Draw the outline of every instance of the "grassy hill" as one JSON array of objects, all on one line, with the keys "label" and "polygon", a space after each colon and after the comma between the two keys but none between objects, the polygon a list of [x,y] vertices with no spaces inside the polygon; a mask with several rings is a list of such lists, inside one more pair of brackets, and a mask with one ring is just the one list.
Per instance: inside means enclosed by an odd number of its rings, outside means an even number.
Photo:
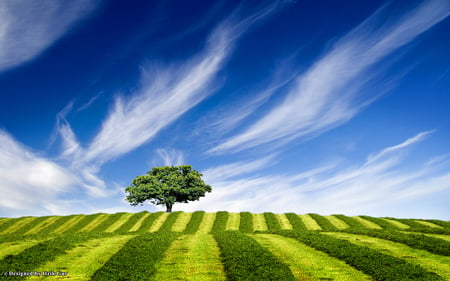
[{"label": "grassy hill", "polygon": [[171,213],[127,213],[11,218],[0,218],[0,279],[11,280],[39,280],[46,276],[52,280],[270,280],[450,280],[450,222],[437,220],[378,218],[366,216],[349,217],[342,215],[323,216],[315,214],[298,215],[293,213],[280,214],[266,213],[261,214],[220,212],[210,213],[200,211],[192,213],[177,212]]}]

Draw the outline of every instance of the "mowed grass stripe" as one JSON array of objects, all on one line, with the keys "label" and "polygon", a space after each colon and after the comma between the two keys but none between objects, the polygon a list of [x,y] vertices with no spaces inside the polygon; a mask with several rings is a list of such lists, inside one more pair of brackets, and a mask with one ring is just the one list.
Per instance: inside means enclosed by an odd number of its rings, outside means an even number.
[{"label": "mowed grass stripe", "polygon": [[94,227],[91,231],[96,231],[101,232],[105,231],[109,227],[118,220],[119,220],[122,215],[126,213],[124,212],[120,212],[118,213],[112,214],[108,214],[105,220],[101,222],[98,226]]},{"label": "mowed grass stripe", "polygon": [[74,215],[74,216],[70,218],[70,219],[53,231],[51,232],[54,234],[61,234],[65,232],[69,229],[73,227],[75,225],[80,221],[86,217],[85,215]]},{"label": "mowed grass stripe", "polygon": [[344,229],[349,228],[349,225],[348,225],[342,220],[333,215],[329,215],[331,216],[325,216],[326,220],[327,218],[331,224],[338,229]]},{"label": "mowed grass stripe", "polygon": [[309,215],[307,214],[303,214],[305,215],[299,215],[299,216],[302,220],[307,230],[321,230],[321,228],[317,222]]},{"label": "mowed grass stripe", "polygon": [[87,224],[82,228],[81,227],[80,231],[91,231],[96,227],[99,225],[108,218],[108,215],[106,214],[99,214],[99,215],[95,217],[92,221]]},{"label": "mowed grass stripe", "polygon": [[302,219],[297,214],[293,213],[287,213],[285,214],[289,221],[292,226],[293,230],[297,231],[301,231],[306,230],[306,227]]},{"label": "mowed grass stripe", "polygon": [[188,213],[182,212],[178,217],[171,230],[177,232],[183,232],[186,228],[188,224],[191,219],[192,215],[192,213]]},{"label": "mowed grass stripe", "polygon": [[37,225],[46,220],[51,217],[49,216],[44,216],[42,217],[37,217],[29,222],[24,224],[13,232],[14,235],[22,235],[24,234]]},{"label": "mowed grass stripe", "polygon": [[52,216],[50,217],[36,225],[32,228],[27,231],[24,235],[30,235],[35,234],[48,227],[54,223],[58,220],[62,218],[58,216]]},{"label": "mowed grass stripe", "polygon": [[117,233],[121,233],[123,234],[129,231],[140,219],[141,218],[145,216],[147,212],[146,211],[142,211],[144,212],[135,213],[124,223],[118,228],[113,232]]},{"label": "mowed grass stripe", "polygon": [[450,235],[438,234],[424,234],[424,235],[436,238],[442,239],[446,241],[450,242]]},{"label": "mowed grass stripe", "polygon": [[99,214],[94,214],[86,215],[83,219],[79,221],[74,225],[70,228],[65,231],[72,233],[74,232],[78,232],[82,229],[87,225],[98,217],[102,215],[103,214],[97,213]]},{"label": "mowed grass stripe", "polygon": [[358,216],[355,216],[351,218],[353,218],[359,222],[365,227],[371,229],[382,229],[382,227],[375,223]]},{"label": "mowed grass stripe", "polygon": [[144,233],[149,232],[149,231],[151,227],[157,219],[165,213],[163,212],[156,212],[158,213],[153,213],[145,219],[142,222],[141,226],[137,231],[137,233]]},{"label": "mowed grass stripe", "polygon": [[228,220],[226,226],[226,230],[239,230],[240,220],[240,214],[238,213],[229,213],[228,218]]},{"label": "mowed grass stripe", "polygon": [[106,232],[110,232],[110,233],[114,232],[118,229],[130,219],[134,214],[132,213],[123,213],[117,220],[104,230]]},{"label": "mowed grass stripe", "polygon": [[253,236],[257,242],[266,247],[284,263],[288,265],[295,277],[299,280],[333,280],[337,281],[358,280],[372,280],[369,276],[355,269],[339,259],[331,257],[324,253],[301,243],[294,239],[272,234],[255,234]]},{"label": "mowed grass stripe", "polygon": [[151,280],[175,280],[198,281],[216,281],[226,280],[224,270],[220,258],[220,251],[212,235],[208,234],[197,234],[193,235],[184,235],[177,238],[168,249],[164,258],[158,266],[155,274]]},{"label": "mowed grass stripe", "polygon": [[253,231],[253,217],[251,213],[249,212],[241,212],[240,214],[240,218],[239,231],[243,232],[244,233],[252,233]]},{"label": "mowed grass stripe", "polygon": [[363,235],[350,234],[346,233],[324,233],[339,239],[344,239],[354,244],[367,247],[392,256],[404,259],[411,263],[417,264],[427,270],[435,273],[448,280],[450,280],[450,257],[443,256],[432,254],[426,251],[411,248],[403,244],[390,241],[378,238],[371,237]]},{"label": "mowed grass stripe", "polygon": [[267,231],[268,229],[268,227],[265,220],[264,214],[252,214],[253,216],[253,230],[256,231]]},{"label": "mowed grass stripe", "polygon": [[159,232],[157,233],[147,233],[139,235],[131,239],[117,252],[99,269],[94,274],[91,279],[93,281],[119,281],[126,280],[130,281],[137,280],[135,281],[149,280],[154,273],[159,262],[164,256],[167,249],[179,234],[175,232]]},{"label": "mowed grass stripe", "polygon": [[389,230],[400,230],[406,226],[406,228],[409,228],[409,226],[404,225],[400,223],[396,224],[391,221],[388,221],[383,218],[378,218],[367,216],[359,216],[362,218],[368,221],[370,221],[378,225],[384,229]]},{"label": "mowed grass stripe", "polygon": [[33,234],[40,235],[47,235],[52,233],[67,223],[68,223],[73,219],[77,217],[79,215],[70,215],[68,216],[64,216],[58,217],[58,219],[54,222],[50,224],[47,224],[35,233]]},{"label": "mowed grass stripe", "polygon": [[[90,280],[91,276],[108,261],[110,257],[117,253],[123,246],[127,242],[135,236],[131,235],[116,235],[111,237],[100,238],[89,240],[79,244],[54,260],[47,263],[38,268],[36,271],[40,272],[45,271],[59,271],[68,273],[67,277],[49,277],[53,279],[70,279],[80,281],[85,281]],[[27,280],[41,280],[42,277],[33,276],[26,279]]]},{"label": "mowed grass stripe", "polygon": [[21,218],[11,221],[7,228],[5,228],[1,233],[0,231],[0,235],[13,233],[20,228],[36,219],[36,217],[25,217]]},{"label": "mowed grass stripe", "polygon": [[142,226],[144,221],[149,218],[149,216],[152,214],[147,212],[146,211],[145,215],[140,218],[129,230],[129,232],[135,232],[139,230]]},{"label": "mowed grass stripe", "polygon": [[202,220],[196,233],[201,234],[206,234],[211,232],[216,218],[216,213],[205,213]]},{"label": "mowed grass stripe", "polygon": [[293,228],[290,222],[286,216],[285,214],[275,214],[275,216],[277,219],[279,223],[282,230],[292,230]]},{"label": "mowed grass stripe", "polygon": [[169,213],[160,213],[160,214],[156,219],[151,226],[148,231],[154,233],[152,232],[157,232],[161,227],[164,223],[169,215]]},{"label": "mowed grass stripe", "polygon": [[197,211],[193,213],[192,214],[192,215],[189,222],[184,230],[184,233],[187,234],[193,234],[197,232],[205,214],[205,212],[203,211]]},{"label": "mowed grass stripe", "polygon": [[265,212],[264,214],[263,212],[264,218],[269,232],[270,231],[277,231],[281,230],[281,226],[278,220],[274,214],[270,212]]},{"label": "mowed grass stripe", "polygon": [[317,214],[311,213],[312,214],[307,214],[311,217],[316,221],[323,231],[336,231],[337,229],[328,219],[323,216]]},{"label": "mowed grass stripe", "polygon": [[415,220],[415,222],[416,222],[423,225],[424,226],[430,227],[433,228],[442,228],[442,227],[431,222],[419,220]]},{"label": "mowed grass stripe", "polygon": [[16,255],[23,251],[24,250],[33,246],[41,242],[44,240],[27,239],[26,240],[18,241],[4,242],[0,244],[0,260],[4,258],[5,256],[10,255]]},{"label": "mowed grass stripe", "polygon": [[214,221],[214,223],[212,227],[211,232],[220,232],[225,231],[226,226],[227,224],[229,213],[225,211],[220,211],[216,213],[216,217]]},{"label": "mowed grass stripe", "polygon": [[163,224],[158,230],[158,232],[172,231],[171,230],[172,228],[175,223],[182,212],[181,211],[177,211],[177,212],[170,213],[169,215]]},{"label": "mowed grass stripe", "polygon": [[409,229],[410,227],[410,226],[395,220],[387,218],[379,218],[387,222],[400,229]]}]

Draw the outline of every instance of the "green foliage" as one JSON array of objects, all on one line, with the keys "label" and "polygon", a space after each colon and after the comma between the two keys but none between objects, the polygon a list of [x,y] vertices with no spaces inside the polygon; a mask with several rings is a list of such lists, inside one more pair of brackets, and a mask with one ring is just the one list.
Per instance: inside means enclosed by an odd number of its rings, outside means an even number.
[{"label": "green foliage", "polygon": [[164,222],[158,230],[158,232],[160,232],[171,231],[171,230],[177,219],[181,213],[181,211],[179,211],[177,212],[171,213]]},{"label": "green foliage", "polygon": [[336,231],[338,230],[329,220],[322,216],[317,214],[310,214],[312,213],[308,214],[310,216],[317,222],[324,232],[325,231]]},{"label": "green foliage", "polygon": [[156,272],[156,265],[163,257],[165,252],[178,235],[176,232],[159,232],[157,233],[149,233],[138,236],[130,240],[98,270],[94,274],[91,279],[93,281],[138,280],[136,281],[147,280]]},{"label": "green foliage", "polygon": [[305,225],[303,221],[297,214],[293,213],[287,213],[285,214],[292,226],[294,231],[303,231],[307,230]]},{"label": "green foliage", "polygon": [[216,217],[212,228],[211,232],[222,232],[226,230],[226,226],[228,219],[228,212],[224,211],[220,211],[216,213]]},{"label": "green foliage", "polygon": [[287,237],[291,237],[309,246],[326,253],[343,261],[361,271],[371,276],[375,280],[444,280],[436,274],[429,272],[419,266],[411,264],[399,258],[384,254],[366,247],[356,245],[344,240],[339,239],[315,232],[305,232],[283,231],[278,233]]},{"label": "green foliage", "polygon": [[266,212],[263,214],[266,222],[267,228],[268,226],[268,231],[276,231],[281,230],[281,226],[278,220],[274,214],[269,212]]},{"label": "green foliage", "polygon": [[124,234],[128,232],[137,222],[140,219],[148,213],[147,211],[143,211],[143,212],[136,213],[131,216],[127,221],[116,230],[113,232],[118,233],[122,233]]},{"label": "green foliage", "polygon": [[171,212],[173,204],[177,202],[188,203],[188,201],[195,201],[204,196],[206,192],[211,192],[211,186],[205,184],[201,178],[202,174],[195,170],[189,165],[183,165],[181,166],[172,166],[156,167],[149,171],[147,175],[139,176],[132,181],[132,185],[124,189],[128,194],[126,199],[132,206],[141,205],[147,200],[156,205],[165,205],[167,208],[167,212]]},{"label": "green foliage", "polygon": [[249,212],[241,212],[240,215],[240,220],[239,231],[240,231],[244,233],[252,233],[253,231],[253,217],[251,213]]},{"label": "green foliage", "polygon": [[267,280],[284,280],[282,281],[296,280],[289,269],[287,265],[283,263],[269,251],[263,247],[250,237],[237,231],[227,231],[223,232],[215,232],[214,236],[219,246],[227,280],[256,280],[260,281]]},{"label": "green foliage", "polygon": [[204,211],[197,211],[192,214],[191,218],[184,231],[185,234],[193,234],[197,232],[202,221],[205,213]]},{"label": "green foliage", "polygon": [[417,249],[425,250],[438,255],[450,256],[450,242],[441,239],[428,236],[421,234],[408,233],[403,233],[396,231],[386,230],[382,230],[366,229],[363,228],[359,229],[350,229],[342,230],[342,232],[365,235],[375,237],[392,241],[404,244]]}]

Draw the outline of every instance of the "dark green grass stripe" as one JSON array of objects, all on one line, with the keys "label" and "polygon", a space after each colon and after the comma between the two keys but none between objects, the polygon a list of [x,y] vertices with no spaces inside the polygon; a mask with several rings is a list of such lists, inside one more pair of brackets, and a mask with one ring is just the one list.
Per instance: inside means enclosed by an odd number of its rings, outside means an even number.
[{"label": "dark green grass stripe", "polygon": [[267,280],[284,280],[282,281],[296,280],[289,269],[287,265],[283,263],[268,250],[263,247],[252,238],[238,231],[223,231],[225,232],[215,231],[213,235],[219,246],[227,280],[256,280],[260,281]]},{"label": "dark green grass stripe", "polygon": [[228,212],[224,211],[220,211],[216,213],[216,217],[213,225],[212,228],[211,232],[221,232],[226,230],[226,227],[228,219]]},{"label": "dark green grass stripe", "polygon": [[147,211],[141,211],[143,212],[136,213],[131,216],[128,220],[117,229],[113,232],[118,233],[122,233],[124,234],[128,232],[139,220],[140,219],[148,213]]},{"label": "dark green grass stripe", "polygon": [[156,220],[163,214],[165,213],[163,212],[155,212],[157,213],[153,213],[145,219],[144,220],[142,223],[141,227],[137,230],[137,233],[143,233],[148,231]]},{"label": "dark green grass stripe", "polygon": [[97,271],[93,275],[91,281],[106,281],[125,280],[130,281],[135,280],[140,281],[145,280],[149,280],[156,270],[156,264],[163,258],[164,253],[179,234],[174,232],[159,232],[155,233],[149,233],[140,235],[130,240]]},{"label": "dark green grass stripe", "polygon": [[44,221],[50,218],[52,216],[47,216],[43,217],[38,217],[28,223],[27,223],[12,233],[14,234],[21,235],[25,233],[31,229],[35,226]]},{"label": "dark green grass stripe", "polygon": [[0,226],[0,232],[2,232],[13,226],[14,224],[24,222],[22,221],[27,220],[31,217],[28,216],[27,217],[13,218],[9,219],[1,225]]},{"label": "dark green grass stripe", "polygon": [[368,216],[360,216],[360,217],[365,219],[378,225],[384,229],[389,230],[401,230],[403,229],[399,228],[385,220],[381,218],[377,218]]},{"label": "dark green grass stripe", "polygon": [[285,214],[292,226],[294,231],[306,231],[307,229],[303,221],[297,214],[293,213],[287,213]]},{"label": "dark green grass stripe", "polygon": [[197,232],[202,221],[205,213],[204,211],[197,211],[192,214],[191,218],[184,231],[185,234],[193,234]]},{"label": "dark green grass stripe", "polygon": [[240,220],[239,231],[240,231],[244,233],[252,233],[253,231],[253,217],[251,213],[249,212],[241,212],[240,215]]},{"label": "dark green grass stripe", "polygon": [[46,235],[50,234],[68,221],[74,217],[79,215],[70,215],[68,216],[63,216],[57,219],[54,223],[47,225],[47,227],[44,227],[38,232],[35,234],[42,235]]},{"label": "dark green grass stripe", "polygon": [[442,239],[432,237],[421,234],[409,233],[408,234],[395,231],[385,230],[361,229],[347,229],[341,231],[343,232],[366,235],[404,244],[416,249],[425,250],[431,253],[446,256],[450,256],[450,242],[446,241]]},{"label": "dark green grass stripe", "polygon": [[387,255],[371,249],[353,244],[345,240],[339,239],[315,232],[302,232],[284,231],[278,233],[287,237],[291,237],[309,246],[326,253],[343,261],[361,271],[369,275],[375,280],[443,280],[441,277],[434,273],[428,271],[417,265],[411,264],[402,259]]},{"label": "dark green grass stripe", "polygon": [[181,213],[182,213],[181,211],[177,211],[170,214],[158,230],[158,232],[164,232],[171,231],[172,227]]},{"label": "dark green grass stripe", "polygon": [[334,231],[338,230],[329,220],[322,216],[317,214],[311,213],[307,215],[311,216],[311,217],[317,222],[324,232],[325,231]]},{"label": "dark green grass stripe", "polygon": [[[22,272],[27,272],[32,271],[61,255],[65,254],[66,251],[75,247],[79,243],[94,238],[100,237],[99,233],[85,233],[80,233],[61,235],[57,236],[56,238],[39,243],[27,249],[16,255],[8,255],[0,261],[0,273],[2,274],[9,271]],[[23,280],[23,277],[15,276],[8,276],[6,280]]]},{"label": "dark green grass stripe", "polygon": [[71,233],[80,231],[82,229],[97,217],[103,215],[100,213],[96,214],[87,215],[84,217],[74,225],[68,229],[63,232],[64,233]]},{"label": "dark green grass stripe", "polygon": [[125,214],[125,212],[118,212],[120,213],[111,214],[101,223],[96,227],[91,230],[94,231],[100,232],[105,231],[106,231],[106,229],[118,220],[121,216]]},{"label": "dark green grass stripe", "polygon": [[337,215],[332,215],[334,216],[339,219],[340,219],[346,223],[350,228],[363,228],[364,226],[359,222],[351,217],[346,216],[341,214],[335,214]]},{"label": "dark green grass stripe", "polygon": [[278,220],[274,214],[269,212],[264,212],[266,213],[263,213],[266,223],[267,227],[268,227],[268,231],[277,231],[281,230],[281,226]]},{"label": "dark green grass stripe", "polygon": [[441,234],[445,234],[450,235],[450,229],[444,228],[429,227],[418,222],[414,219],[406,219],[388,218],[388,219],[400,222],[406,225],[410,226],[410,228],[403,230],[406,231],[417,232],[426,233]]},{"label": "dark green grass stripe", "polygon": [[445,221],[433,219],[427,219],[429,220],[425,220],[423,221],[427,221],[435,224],[445,228],[450,229],[450,223],[449,221]]}]

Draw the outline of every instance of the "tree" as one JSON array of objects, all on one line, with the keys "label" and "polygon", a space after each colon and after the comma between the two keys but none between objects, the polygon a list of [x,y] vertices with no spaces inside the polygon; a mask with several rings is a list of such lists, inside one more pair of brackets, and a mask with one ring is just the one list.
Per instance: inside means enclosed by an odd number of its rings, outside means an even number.
[{"label": "tree", "polygon": [[166,212],[171,212],[173,204],[177,202],[188,203],[188,201],[195,201],[204,196],[206,192],[211,192],[211,186],[205,184],[201,178],[202,174],[195,170],[189,165],[183,165],[179,166],[173,166],[155,167],[145,175],[136,177],[132,182],[132,185],[124,189],[128,194],[126,199],[133,207],[148,200],[155,205],[166,205]]}]

